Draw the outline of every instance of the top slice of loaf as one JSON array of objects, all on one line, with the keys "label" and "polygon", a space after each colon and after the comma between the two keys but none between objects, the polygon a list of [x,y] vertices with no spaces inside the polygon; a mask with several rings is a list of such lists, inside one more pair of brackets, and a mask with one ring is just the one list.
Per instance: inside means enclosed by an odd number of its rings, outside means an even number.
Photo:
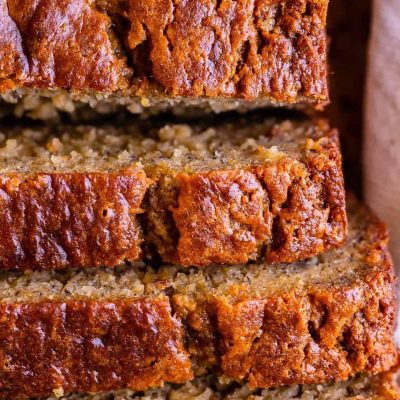
[{"label": "top slice of loaf", "polygon": [[0,93],[4,94],[3,99],[11,103],[19,102],[16,114],[27,112],[37,118],[52,117],[54,108],[72,113],[79,104],[89,104],[104,112],[104,104],[126,106],[134,113],[150,106],[163,109],[179,104],[208,107],[219,110],[270,104],[323,103],[328,101],[325,28],[328,0],[237,1],[191,0],[177,3],[171,0],[150,1],[122,0],[53,0],[27,1],[9,0],[0,2]]},{"label": "top slice of loaf", "polygon": [[68,396],[51,397],[46,400],[102,400],[400,400],[400,392],[394,371],[371,377],[361,376],[337,383],[329,383],[317,385],[296,385],[275,389],[253,390],[248,387],[233,384],[225,385],[216,381],[215,377],[210,376],[203,378],[199,378],[180,386],[167,385],[161,389],[154,389],[141,393],[125,390],[94,395],[86,394],[72,394]]},{"label": "top slice of loaf", "polygon": [[71,392],[97,392],[121,389],[144,390],[167,383],[184,383],[196,376],[215,373],[224,381],[248,382],[251,387],[266,388],[297,384],[314,384],[347,379],[359,373],[374,374],[391,369],[398,360],[393,338],[396,312],[396,279],[387,247],[387,233],[385,227],[365,210],[351,206],[349,240],[344,247],[305,261],[288,265],[260,263],[219,268],[189,269],[167,266],[155,270],[143,265],[128,266],[117,269],[87,269],[79,271],[0,273],[0,398],[15,399]]},{"label": "top slice of loaf", "polygon": [[157,130],[137,124],[122,128],[64,127],[54,130],[44,127],[33,129],[2,129],[0,135],[0,234],[4,240],[0,241],[0,269],[58,269],[66,267],[111,266],[152,256],[161,257],[163,261],[189,266],[244,263],[264,257],[271,262],[290,262],[306,258],[343,244],[347,228],[341,159],[337,133],[324,121],[285,120],[269,119],[258,122],[248,118],[220,124],[167,125]]}]

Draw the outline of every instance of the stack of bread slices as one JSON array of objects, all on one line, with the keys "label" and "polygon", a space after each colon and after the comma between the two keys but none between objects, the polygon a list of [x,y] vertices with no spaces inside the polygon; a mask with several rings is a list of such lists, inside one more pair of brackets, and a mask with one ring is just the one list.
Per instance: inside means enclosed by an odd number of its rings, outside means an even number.
[{"label": "stack of bread slices", "polygon": [[400,399],[395,380],[398,358],[393,337],[396,315],[396,279],[387,246],[388,236],[385,226],[363,206],[345,194],[338,134],[319,112],[328,101],[326,38],[325,26],[328,0],[0,0],[0,321],[0,399],[139,400],[281,400]]}]

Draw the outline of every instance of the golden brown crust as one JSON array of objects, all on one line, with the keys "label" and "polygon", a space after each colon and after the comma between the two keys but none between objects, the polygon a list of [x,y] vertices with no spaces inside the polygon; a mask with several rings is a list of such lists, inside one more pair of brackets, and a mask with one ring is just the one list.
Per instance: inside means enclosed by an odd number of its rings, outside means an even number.
[{"label": "golden brown crust", "polygon": [[[208,265],[214,263],[244,263],[262,256],[271,262],[290,262],[321,253],[344,242],[347,230],[347,224],[340,153],[338,148],[337,131],[331,131],[322,139],[316,142],[310,141],[303,147],[301,164],[288,157],[270,162],[266,162],[264,166],[250,169],[236,169],[232,171],[216,171],[191,175],[180,173],[176,178],[179,183],[179,193],[175,202],[169,202],[172,208],[177,240],[158,244],[158,250],[164,260],[183,265]],[[160,202],[155,202],[152,208],[160,208]],[[157,218],[157,211],[149,209]]]},{"label": "golden brown crust", "polygon": [[7,5],[6,1],[2,1],[0,5],[0,86],[0,90],[8,90],[13,88],[17,82],[25,78],[29,71],[29,64],[23,52],[22,40],[15,23],[8,14]]},{"label": "golden brown crust", "polygon": [[[125,60],[117,56],[116,40],[110,35],[112,21],[107,15],[96,10],[93,2],[82,0],[42,0],[38,1],[28,0],[10,0],[4,2],[0,16],[0,21],[5,21],[0,27],[0,35],[9,52],[7,57],[11,57],[15,60],[14,64],[7,63],[9,70],[13,64],[15,69],[8,74],[8,78],[15,81],[16,88],[21,85],[37,88],[63,88],[81,90],[113,91],[126,86],[122,79],[125,72]],[[25,69],[22,76],[20,64],[23,60]],[[4,62],[0,58],[0,68]],[[7,77],[2,67],[2,73]]]},{"label": "golden brown crust", "polygon": [[[255,291],[242,291],[240,286],[230,286],[229,293],[192,296],[176,291],[169,285],[166,296],[116,299],[60,300],[0,304],[0,398],[15,398],[51,394],[53,389],[63,388],[64,392],[73,391],[94,391],[127,388],[141,390],[149,386],[160,385],[163,381],[182,382],[196,375],[213,371],[231,379],[248,381],[252,386],[263,387],[304,383],[320,383],[332,380],[344,380],[358,373],[375,374],[389,369],[398,363],[393,337],[396,308],[396,280],[387,247],[387,233],[382,224],[367,215],[363,215],[370,226],[364,231],[360,228],[359,271],[321,284],[317,283],[279,290],[268,296],[263,297]],[[166,282],[162,276],[153,283],[161,289]]]},{"label": "golden brown crust", "polygon": [[222,295],[209,300],[205,303],[199,301],[195,304],[185,296],[175,295],[173,299],[178,315],[182,315],[190,333],[188,343],[192,357],[200,365],[219,365],[224,375],[235,380],[247,380],[253,387],[269,387],[299,383],[320,383],[332,380],[344,380],[360,371],[372,374],[387,370],[395,365],[398,359],[393,340],[396,312],[396,280],[391,259],[387,249],[387,228],[373,217],[365,215],[369,225],[360,239],[360,249],[363,259],[358,261],[371,267],[357,279],[349,281],[333,281],[325,285],[316,285],[297,291],[279,292],[270,298],[249,297],[242,294],[240,287],[231,289],[234,300]]},{"label": "golden brown crust", "polygon": [[109,390],[120,387],[132,387],[138,390],[159,386],[165,381],[180,383],[193,378],[188,353],[184,350],[181,325],[173,316],[167,299],[157,299],[153,300],[144,298],[132,301],[109,301],[105,300],[91,301],[70,301],[66,303],[48,302],[25,304],[0,305],[0,397],[10,399],[24,398],[49,395],[55,389],[62,387],[67,392],[75,390],[93,392]]},{"label": "golden brown crust", "polygon": [[6,91],[12,87],[53,88],[82,91],[116,92],[127,89],[127,95],[149,97],[153,95],[178,97],[239,98],[251,99],[266,98],[274,102],[307,102],[322,103],[327,101],[325,22],[328,2],[324,0],[266,0],[254,2],[225,0],[221,2],[192,0],[175,4],[172,0],[150,1],[121,0],[115,1],[59,0],[7,0],[0,10],[0,34],[2,47],[0,54],[0,91]]},{"label": "golden brown crust", "polygon": [[[135,166],[127,170],[99,173],[3,173],[0,177],[0,234],[6,239],[0,243],[0,269],[60,269],[65,267],[114,266],[124,262],[159,255],[163,261],[188,266],[244,263],[266,257],[269,262],[290,262],[307,258],[341,245],[346,238],[347,226],[341,159],[337,132],[330,129],[324,121],[315,121],[324,134],[313,139],[302,138],[299,144],[299,157],[283,153],[278,157],[259,162],[254,166],[186,173],[184,168],[177,171],[162,166],[149,169],[145,166]],[[139,221],[136,214],[143,214]]]},{"label": "golden brown crust", "polygon": [[12,173],[0,175],[0,235],[3,239],[0,244],[0,269],[57,269],[73,266],[89,267],[106,265],[113,266],[120,264],[127,260],[136,260],[141,256],[142,230],[137,220],[137,214],[142,213],[141,206],[149,181],[141,169],[133,167],[114,173],[52,173],[29,174]]},{"label": "golden brown crust", "polygon": [[129,17],[131,24],[128,40],[129,47],[133,49],[147,41],[152,43],[150,55],[152,63],[151,72],[157,82],[169,93],[180,96],[238,97],[251,98],[270,95],[277,101],[286,101],[293,102],[299,94],[308,98],[326,100],[325,35],[324,31],[327,2],[302,0],[249,2],[244,0],[235,2],[227,0],[221,2],[193,0],[174,4],[171,0],[140,2],[132,0],[129,3]]},{"label": "golden brown crust", "polygon": [[376,397],[370,397],[374,400],[400,400],[400,392],[399,381],[398,368],[394,368],[391,371],[380,374],[372,378],[371,383],[372,389]]}]

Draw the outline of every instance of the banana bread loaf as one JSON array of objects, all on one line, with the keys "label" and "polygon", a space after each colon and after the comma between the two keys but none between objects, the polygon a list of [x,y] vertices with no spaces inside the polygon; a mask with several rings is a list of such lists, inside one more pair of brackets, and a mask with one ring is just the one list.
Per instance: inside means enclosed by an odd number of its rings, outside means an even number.
[{"label": "banana bread loaf", "polygon": [[59,269],[64,267],[111,266],[138,260],[143,256],[159,255],[165,262],[201,266],[217,263],[236,264],[266,256],[268,261],[289,262],[307,258],[343,243],[346,235],[346,218],[343,179],[337,133],[323,121],[282,121],[272,120],[250,123],[249,119],[216,125],[168,125],[158,130],[148,130],[139,125],[117,129],[112,128],[66,127],[56,132],[48,128],[0,130],[0,174],[0,269]]},{"label": "banana bread loaf", "polygon": [[156,270],[139,265],[114,269],[87,269],[82,271],[3,273],[0,280],[0,398],[11,399],[46,396],[56,393],[108,391],[125,388],[140,390],[160,386],[163,382],[182,383],[210,372],[218,374],[222,382],[237,381],[248,382],[251,387],[267,388],[295,384],[313,384],[347,379],[358,373],[374,374],[388,370],[396,364],[397,356],[393,341],[396,306],[396,281],[387,247],[387,233],[385,227],[364,210],[351,210],[350,237],[346,246],[300,263],[289,264],[263,264],[222,268],[184,269],[167,266]]},{"label": "banana bread loaf", "polygon": [[52,397],[46,400],[169,400],[400,400],[400,391],[396,379],[396,373],[391,372],[379,374],[373,377],[359,376],[355,378],[340,382],[315,385],[296,385],[275,389],[252,390],[247,386],[240,386],[236,384],[224,385],[216,381],[215,377],[211,376],[199,378],[180,386],[167,385],[161,389],[155,389],[140,393],[126,390],[95,395],[83,394],[72,394],[68,396]]},{"label": "banana bread loaf", "polygon": [[140,112],[150,106],[163,109],[178,105],[209,107],[215,110],[231,109],[239,106],[250,107],[272,104],[311,103],[323,103],[328,101],[325,28],[328,0],[233,1],[191,0],[177,3],[170,0],[149,1],[119,0],[42,0],[37,1],[5,0],[0,3],[0,92],[4,101],[17,104],[16,115],[27,113],[36,118],[52,118],[56,109],[72,112],[83,103],[98,108],[100,112],[123,105],[133,112]]}]

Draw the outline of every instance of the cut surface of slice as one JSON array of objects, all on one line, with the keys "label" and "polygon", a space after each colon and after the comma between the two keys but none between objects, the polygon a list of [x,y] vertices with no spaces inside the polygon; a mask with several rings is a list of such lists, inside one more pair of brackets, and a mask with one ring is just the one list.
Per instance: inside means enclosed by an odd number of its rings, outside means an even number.
[{"label": "cut surface of slice", "polygon": [[116,269],[87,269],[82,271],[3,273],[0,277],[0,357],[0,398],[20,398],[48,396],[54,391],[73,392],[98,392],[127,388],[138,390],[161,386],[163,382],[184,383],[194,377],[214,373],[223,381],[248,382],[251,387],[268,388],[296,384],[313,384],[347,379],[359,373],[374,374],[388,370],[397,363],[397,355],[393,340],[396,309],[396,280],[387,247],[387,229],[365,210],[353,207],[350,211],[350,232],[348,243],[342,248],[308,260],[287,265],[259,263],[222,268],[213,266],[202,269],[188,269],[166,266],[156,270],[144,265],[127,266]]},{"label": "cut surface of slice", "polygon": [[52,118],[56,109],[72,113],[84,104],[96,107],[100,112],[120,106],[128,107],[132,112],[141,112],[147,108],[167,109],[177,105],[211,108],[218,110],[273,104],[314,103],[326,103],[328,99],[325,25],[328,0],[283,0],[276,2],[265,0],[255,2],[224,0],[221,4],[211,0],[192,0],[176,3],[171,0],[150,1],[120,0],[48,0],[30,1],[8,0],[0,4],[0,92],[7,103],[17,103],[16,115],[27,113],[35,118]]},{"label": "cut surface of slice", "polygon": [[46,400],[169,400],[400,400],[400,394],[399,386],[396,381],[397,375],[391,371],[371,377],[361,376],[340,382],[315,385],[296,385],[273,389],[254,390],[248,387],[235,384],[222,384],[212,376],[203,377],[182,385],[167,385],[161,389],[155,389],[140,393],[125,390],[94,395],[84,394],[74,394],[57,397],[52,397]]},{"label": "cut surface of slice", "polygon": [[121,128],[74,127],[25,129],[0,129],[0,234],[5,239],[0,242],[0,269],[57,269],[70,267],[115,266],[126,261],[133,262],[145,257],[160,256],[163,261],[188,266],[243,263],[265,256],[269,262],[293,262],[322,252],[344,243],[347,227],[341,159],[337,132],[324,121],[268,120],[253,123],[249,118],[221,124],[164,125],[160,130],[139,125]]}]

